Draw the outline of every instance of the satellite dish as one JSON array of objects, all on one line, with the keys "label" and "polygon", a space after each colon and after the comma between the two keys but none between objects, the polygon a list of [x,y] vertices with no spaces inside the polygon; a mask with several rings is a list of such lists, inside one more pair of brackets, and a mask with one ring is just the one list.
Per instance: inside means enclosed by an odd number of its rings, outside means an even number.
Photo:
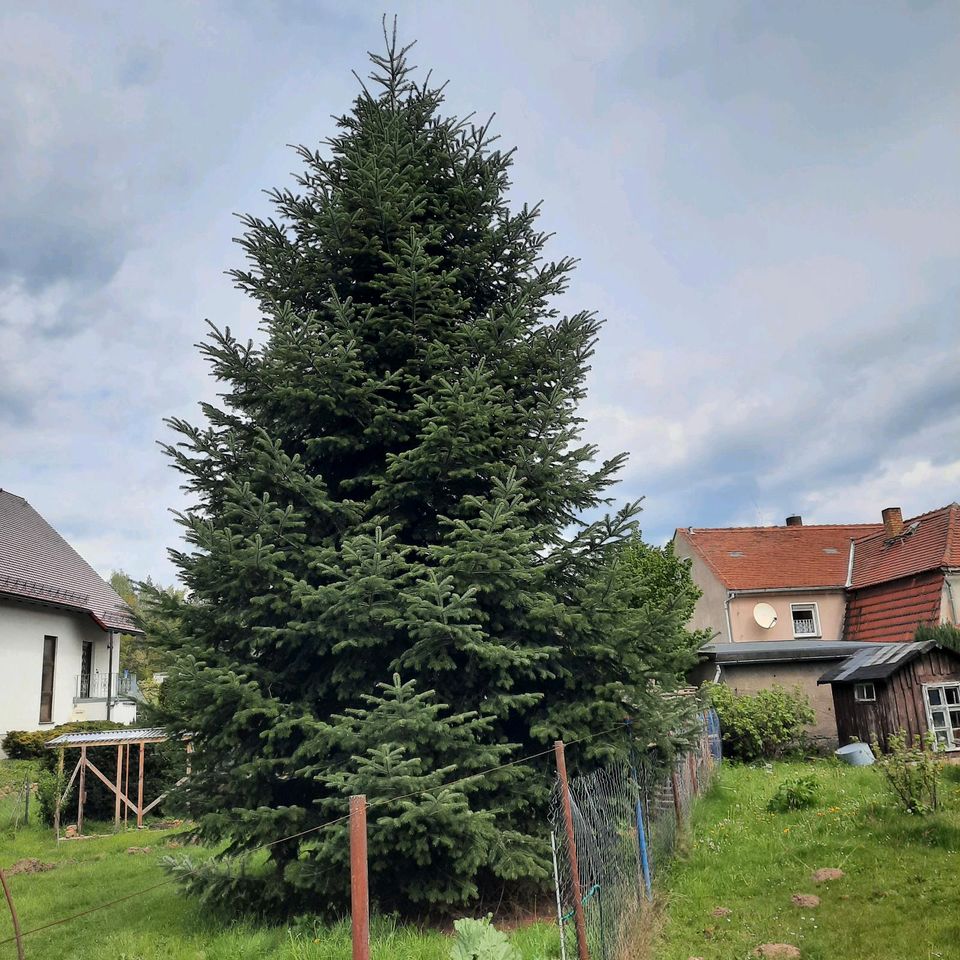
[{"label": "satellite dish", "polygon": [[778,619],[776,612],[773,606],[765,602],[758,602],[753,609],[753,616],[756,623],[763,629],[770,629],[775,625]]}]

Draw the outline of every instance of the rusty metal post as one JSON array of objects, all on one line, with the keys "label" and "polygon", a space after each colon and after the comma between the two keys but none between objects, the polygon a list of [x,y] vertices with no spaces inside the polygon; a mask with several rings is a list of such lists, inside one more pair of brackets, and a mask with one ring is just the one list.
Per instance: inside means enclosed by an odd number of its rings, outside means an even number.
[{"label": "rusty metal post", "polygon": [[352,960],[370,960],[369,934],[369,906],[366,807],[366,795],[355,795],[350,797],[349,805],[350,815],[351,898],[352,948]]},{"label": "rusty metal post", "polygon": [[25,955],[24,951],[21,931],[18,916],[11,892],[7,883],[7,880],[2,869],[0,869],[0,881],[11,915],[14,937],[16,943],[18,960],[24,960]]},{"label": "rusty metal post", "polygon": [[563,806],[574,903],[573,903],[579,960],[590,960],[587,938],[577,851],[569,787],[565,761],[564,744],[562,740],[556,740],[554,746]]}]

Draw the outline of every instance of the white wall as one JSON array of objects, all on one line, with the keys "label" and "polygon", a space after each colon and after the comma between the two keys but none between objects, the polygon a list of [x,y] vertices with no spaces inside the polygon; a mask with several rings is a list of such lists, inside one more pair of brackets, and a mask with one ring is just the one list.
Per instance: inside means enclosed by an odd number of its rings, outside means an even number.
[{"label": "white wall", "polygon": [[[108,635],[87,615],[3,599],[0,603],[0,738],[11,729],[34,730],[47,728],[75,719],[105,719],[105,704],[87,704],[87,716],[76,716],[73,700],[76,692],[76,680],[81,668],[82,641],[94,642],[91,671],[106,674],[108,670]],[[57,636],[52,722],[44,725],[39,722],[44,636]],[[118,636],[114,644],[113,666],[116,673],[119,654]]]}]

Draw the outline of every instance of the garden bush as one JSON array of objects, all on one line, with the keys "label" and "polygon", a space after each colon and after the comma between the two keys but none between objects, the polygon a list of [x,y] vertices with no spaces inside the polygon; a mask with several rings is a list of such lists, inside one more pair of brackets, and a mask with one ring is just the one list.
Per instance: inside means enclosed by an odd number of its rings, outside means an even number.
[{"label": "garden bush", "polygon": [[936,741],[931,733],[923,738],[915,738],[912,745],[908,743],[906,733],[902,728],[899,734],[890,736],[888,740],[888,749],[884,754],[876,740],[872,745],[877,765],[896,800],[907,813],[923,815],[935,811],[939,805],[938,787],[944,760],[936,750]]},{"label": "garden bush", "polygon": [[123,728],[124,724],[102,721],[75,721],[50,728],[35,731],[11,730],[3,738],[2,747],[9,759],[36,759],[43,760],[56,755],[56,751],[46,750],[45,743],[63,734],[97,730],[105,730]]},{"label": "garden bush", "polygon": [[520,951],[510,943],[506,935],[494,927],[491,921],[491,916],[481,919],[464,918],[454,922],[456,938],[450,952],[450,960],[521,960]]},{"label": "garden bush", "polygon": [[777,685],[753,695],[737,695],[727,685],[709,684],[708,689],[709,697],[719,716],[725,755],[734,759],[752,761],[763,758],[779,758],[802,747],[804,742],[804,727],[816,718],[808,699],[799,688],[789,691]]},{"label": "garden bush", "polygon": [[821,792],[821,783],[814,774],[805,774],[786,780],[780,784],[768,803],[767,807],[770,812],[787,812],[816,806]]}]

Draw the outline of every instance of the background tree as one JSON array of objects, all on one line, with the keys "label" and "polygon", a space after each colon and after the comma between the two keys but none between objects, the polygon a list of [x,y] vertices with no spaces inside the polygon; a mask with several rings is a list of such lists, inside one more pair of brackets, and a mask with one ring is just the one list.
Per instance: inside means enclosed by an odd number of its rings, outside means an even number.
[{"label": "background tree", "polygon": [[110,584],[132,611],[137,623],[144,632],[142,636],[123,634],[120,639],[119,671],[128,671],[138,677],[138,684],[144,693],[155,693],[154,673],[166,672],[169,667],[170,657],[168,652],[172,645],[166,634],[176,629],[176,621],[167,617],[154,608],[163,597],[168,597],[175,605],[183,600],[184,592],[176,587],[165,587],[154,583],[149,577],[143,582],[135,581],[122,570],[111,573],[109,580]]},{"label": "background tree", "polygon": [[[195,877],[194,887],[211,899],[275,910],[342,908],[348,888],[340,847],[313,835],[276,843],[344,810],[343,792],[362,784],[372,800],[386,800],[407,777],[436,792],[444,772],[472,768],[467,757],[507,758],[543,750],[553,738],[589,736],[619,723],[640,705],[639,734],[665,738],[674,706],[658,697],[671,676],[669,651],[656,663],[627,621],[637,586],[614,562],[636,526],[637,503],[597,520],[624,456],[599,462],[596,448],[581,441],[580,403],[600,322],[591,312],[558,313],[573,260],[545,260],[537,207],[507,207],[511,153],[495,149],[488,128],[441,115],[442,91],[414,80],[403,50],[389,37],[385,55],[373,55],[374,73],[333,137],[317,150],[303,146],[297,188],[272,191],[275,218],[244,217],[248,268],[233,275],[262,312],[262,341],[245,343],[215,327],[202,348],[222,388],[220,405],[203,404],[204,426],[171,420],[179,440],[166,448],[195,505],[180,516],[188,548],[171,552],[191,600],[160,602],[180,628],[170,639],[177,660],[164,703],[168,724],[194,733],[193,774],[182,796],[204,839],[224,843],[225,859]],[[458,844],[457,875],[432,875],[431,898],[452,904],[519,876],[533,882],[548,876],[542,817],[550,779],[521,764],[495,789],[449,793],[458,816],[438,819],[439,843]],[[366,699],[396,671],[456,716],[456,750],[433,753],[394,730],[385,707]],[[411,905],[421,878],[412,870],[374,878],[374,899]],[[388,809],[371,820],[371,832],[399,850],[412,842],[410,821]],[[608,756],[624,744],[606,736],[578,750],[577,763]],[[351,740],[349,718],[369,709],[370,737]],[[270,842],[268,861],[242,859],[243,853]],[[425,729],[442,722],[424,703],[417,714]],[[495,819],[499,845],[483,839]]]}]

